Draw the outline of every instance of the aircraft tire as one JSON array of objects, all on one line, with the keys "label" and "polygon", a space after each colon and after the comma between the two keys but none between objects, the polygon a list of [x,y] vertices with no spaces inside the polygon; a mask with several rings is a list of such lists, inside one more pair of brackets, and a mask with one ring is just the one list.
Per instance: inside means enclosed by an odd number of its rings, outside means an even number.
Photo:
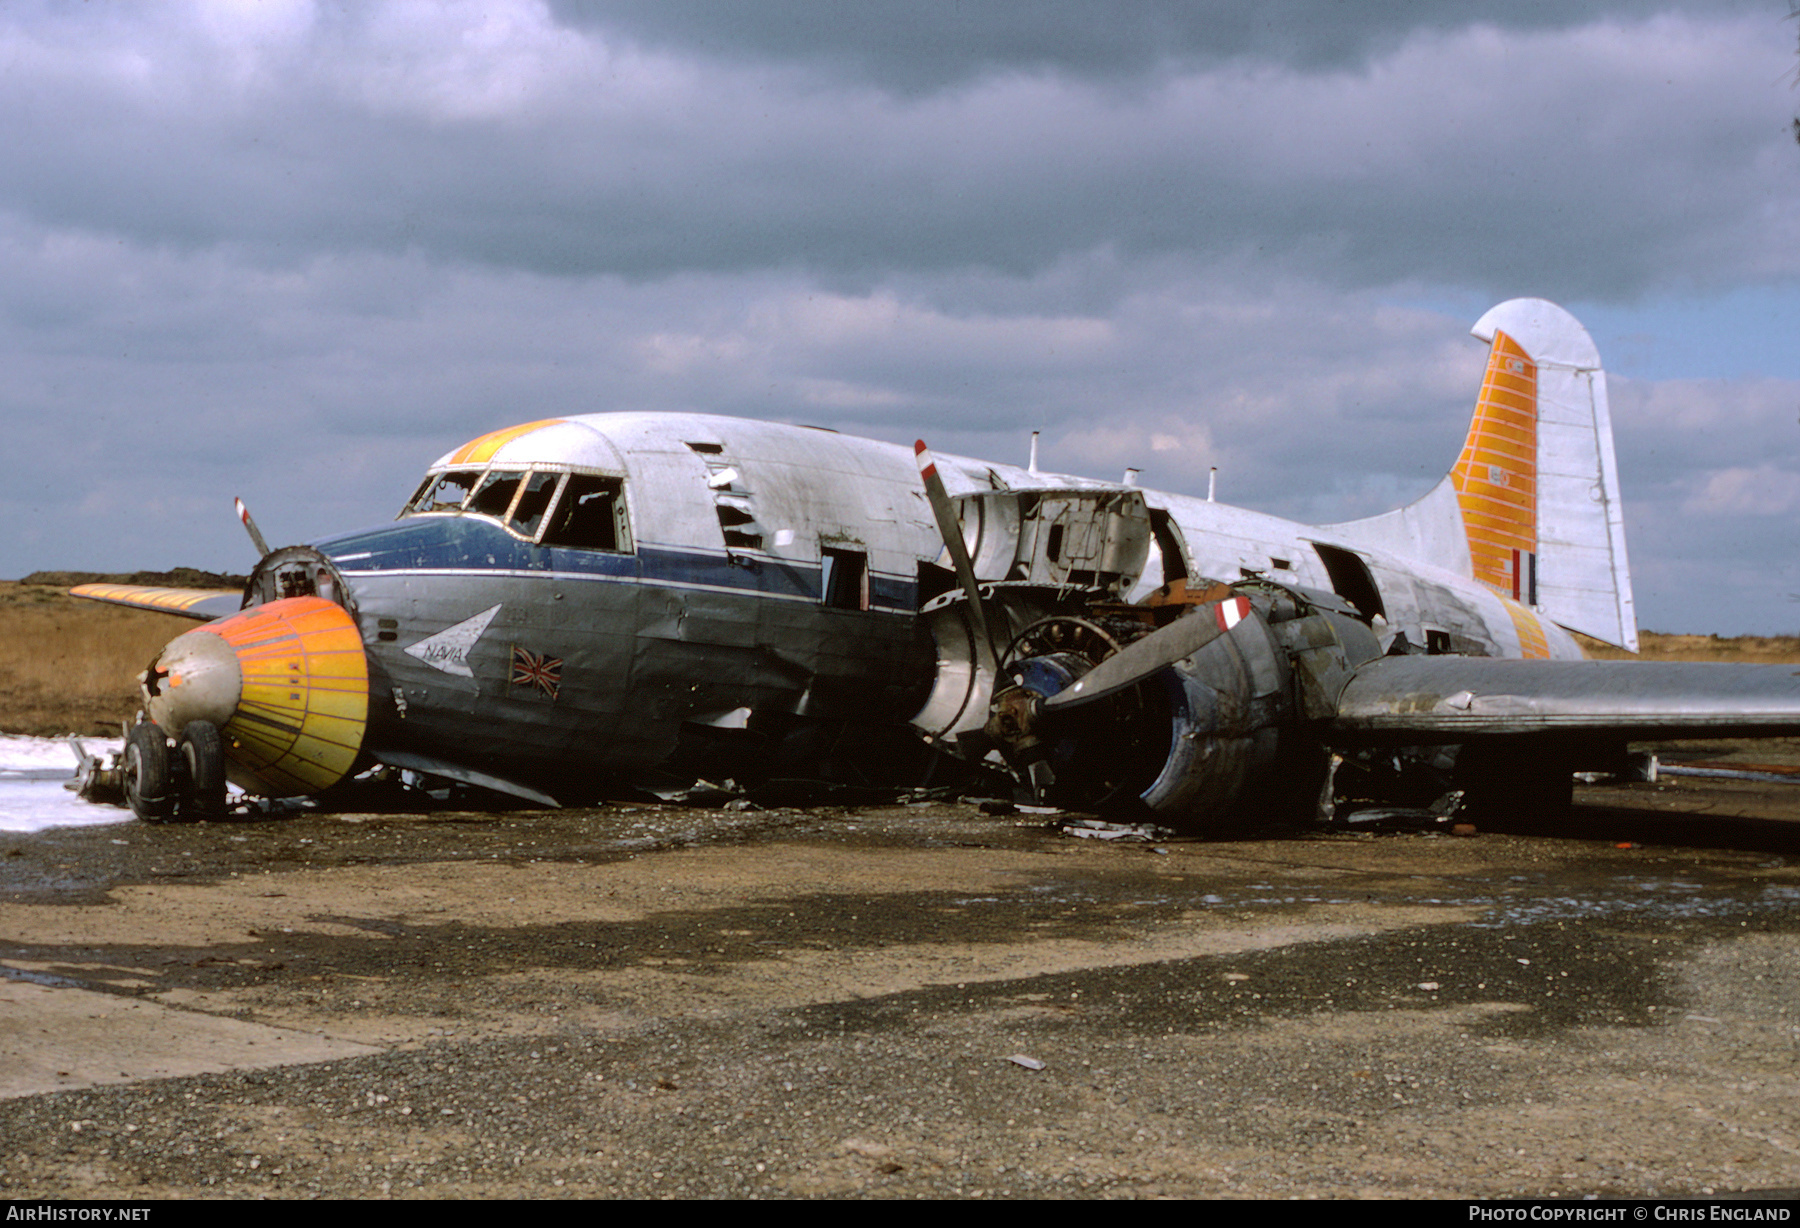
[{"label": "aircraft tire", "polygon": [[208,721],[196,720],[185,725],[179,749],[185,763],[187,780],[181,803],[182,817],[191,821],[214,820],[224,817],[226,810],[226,780],[223,741],[217,726]]},{"label": "aircraft tire", "polygon": [[123,771],[125,797],[136,817],[147,822],[162,822],[172,817],[176,800],[172,784],[171,759],[166,738],[161,728],[153,722],[147,721],[129,727],[126,740]]}]

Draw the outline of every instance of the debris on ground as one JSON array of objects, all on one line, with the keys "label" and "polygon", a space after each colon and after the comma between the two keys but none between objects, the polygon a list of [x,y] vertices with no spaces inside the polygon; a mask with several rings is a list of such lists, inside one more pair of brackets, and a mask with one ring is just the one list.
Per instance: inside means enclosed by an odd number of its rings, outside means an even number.
[{"label": "debris on ground", "polygon": [[[1449,830],[1458,835],[1473,835],[1473,825],[1457,822],[1464,807],[1465,794],[1464,790],[1452,790],[1442,795],[1428,807],[1373,806],[1352,809],[1336,806],[1328,821],[1329,826],[1369,831]],[[1466,832],[1458,829],[1468,827]]]},{"label": "debris on ground", "polygon": [[1112,823],[1094,819],[1071,819],[1063,821],[1060,825],[1065,834],[1086,839],[1150,843],[1171,838],[1176,834],[1173,830],[1149,823],[1133,824]]}]

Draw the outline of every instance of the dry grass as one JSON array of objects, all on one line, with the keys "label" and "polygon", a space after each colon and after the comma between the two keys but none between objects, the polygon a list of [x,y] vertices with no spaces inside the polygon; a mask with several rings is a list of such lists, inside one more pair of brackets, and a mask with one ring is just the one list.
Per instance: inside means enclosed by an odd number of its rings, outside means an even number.
[{"label": "dry grass", "polygon": [[1705,662],[1709,661],[1751,663],[1800,663],[1800,636],[1759,637],[1755,636],[1725,637],[1700,635],[1645,632],[1640,635],[1640,653],[1636,656],[1583,637],[1578,637],[1589,656],[1598,659],[1631,659]]},{"label": "dry grass", "polygon": [[186,619],[75,599],[58,587],[0,581],[0,726],[0,731],[48,736],[71,733],[117,735],[120,721],[131,717],[141,705],[135,680],[166,642],[198,624]]}]

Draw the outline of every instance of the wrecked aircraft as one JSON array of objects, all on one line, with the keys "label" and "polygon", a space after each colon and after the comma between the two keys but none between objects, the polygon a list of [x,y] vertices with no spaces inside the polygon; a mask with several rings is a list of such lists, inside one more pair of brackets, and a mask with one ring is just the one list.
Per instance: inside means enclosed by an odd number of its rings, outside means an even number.
[{"label": "wrecked aircraft", "polygon": [[392,525],[271,551],[265,551],[242,595],[87,584],[76,595],[214,620],[171,641],[142,677],[146,717],[129,729],[123,769],[131,806],[145,819],[204,816],[222,809],[226,779],[259,796],[313,795],[377,764],[556,804],[586,800],[653,769],[692,769],[723,754],[772,774],[815,774],[822,762],[923,774],[944,757],[1007,772],[1035,798],[1074,808],[1146,812],[1194,830],[1249,814],[1310,812],[1342,788],[1430,797],[1455,787],[1494,806],[1567,804],[1573,770],[1614,766],[1630,738],[1800,732],[1800,683],[1787,668],[1584,661],[1571,630],[1635,650],[1636,631],[1604,377],[1592,340],[1573,316],[1540,299],[1496,306],[1473,329],[1491,351],[1467,441],[1450,475],[1415,504],[1366,520],[1315,528],[1201,499],[902,448],[821,429],[697,415],[603,414],[548,419],[486,434],[438,459]]}]

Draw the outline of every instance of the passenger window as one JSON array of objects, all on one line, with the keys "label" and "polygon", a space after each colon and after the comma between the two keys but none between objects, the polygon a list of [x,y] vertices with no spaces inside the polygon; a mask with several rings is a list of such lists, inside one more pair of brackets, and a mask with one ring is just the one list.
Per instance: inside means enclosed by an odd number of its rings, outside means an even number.
[{"label": "passenger window", "polygon": [[629,550],[621,479],[583,474],[571,474],[542,539],[542,544],[612,551]]},{"label": "passenger window", "polygon": [[528,538],[534,537],[555,493],[562,475],[557,473],[533,472],[526,481],[523,492],[519,497],[511,519],[511,525],[519,533]]},{"label": "passenger window", "polygon": [[467,504],[467,511],[504,519],[524,475],[518,471],[492,471],[482,480]]}]

